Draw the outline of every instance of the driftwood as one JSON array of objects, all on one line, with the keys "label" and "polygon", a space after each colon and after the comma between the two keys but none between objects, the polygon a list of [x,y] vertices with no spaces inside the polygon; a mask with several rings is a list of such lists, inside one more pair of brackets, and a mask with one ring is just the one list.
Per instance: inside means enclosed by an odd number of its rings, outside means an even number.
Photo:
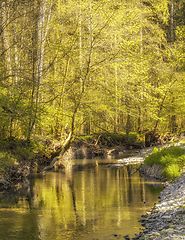
[{"label": "driftwood", "polygon": [[62,147],[62,149],[59,155],[60,156],[55,157],[52,161],[49,166],[46,166],[43,170],[43,172],[50,170],[54,167],[54,165],[57,161],[61,160],[64,154],[70,147],[73,136],[72,132],[70,132]]}]

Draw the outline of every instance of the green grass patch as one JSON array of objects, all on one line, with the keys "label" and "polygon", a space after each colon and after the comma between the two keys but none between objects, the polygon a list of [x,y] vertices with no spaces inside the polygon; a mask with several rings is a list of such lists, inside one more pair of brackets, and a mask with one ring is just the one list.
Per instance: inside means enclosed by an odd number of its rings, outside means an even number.
[{"label": "green grass patch", "polygon": [[176,178],[180,176],[182,172],[185,165],[185,150],[179,147],[172,147],[170,148],[160,149],[154,148],[153,153],[147,157],[146,158],[144,162],[147,165],[152,166],[155,164],[160,166],[163,170],[163,176],[166,178],[174,180]]}]

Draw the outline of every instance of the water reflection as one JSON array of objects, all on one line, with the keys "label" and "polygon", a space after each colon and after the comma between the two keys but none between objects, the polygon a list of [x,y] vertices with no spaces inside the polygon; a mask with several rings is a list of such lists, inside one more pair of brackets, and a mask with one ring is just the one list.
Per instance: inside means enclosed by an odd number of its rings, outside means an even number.
[{"label": "water reflection", "polygon": [[129,166],[117,169],[111,169],[104,165],[97,165],[93,167],[76,171],[69,170],[65,173],[49,172],[44,175],[37,175],[30,179],[31,183],[30,188],[18,195],[11,193],[3,198],[1,202],[0,217],[0,227],[1,239],[40,239],[44,240],[55,239],[107,239],[112,238],[114,234],[122,236],[132,233],[138,233],[141,226],[138,222],[141,215],[151,208],[152,204],[157,201],[157,197],[163,186],[147,184],[140,176],[138,172],[131,174],[136,171]]}]

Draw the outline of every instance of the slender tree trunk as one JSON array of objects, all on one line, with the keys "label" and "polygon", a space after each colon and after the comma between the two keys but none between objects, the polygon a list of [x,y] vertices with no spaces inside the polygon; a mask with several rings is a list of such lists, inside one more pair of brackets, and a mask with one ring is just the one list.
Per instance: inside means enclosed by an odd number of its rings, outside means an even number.
[{"label": "slender tree trunk", "polygon": [[[62,123],[60,119],[60,115],[61,116],[63,115],[64,101],[64,96],[66,85],[66,80],[68,72],[69,65],[70,61],[70,59],[68,56],[66,63],[65,70],[63,78],[61,91],[60,95],[58,108],[57,113],[56,120],[54,128],[54,136],[57,137],[61,136],[62,127]],[[60,127],[61,125],[61,128]]]},{"label": "slender tree trunk", "polygon": [[174,15],[173,17],[174,11],[174,4],[173,0],[171,0],[171,46],[173,49],[174,41],[174,32],[173,27],[174,29],[174,22],[173,24],[174,20]]},{"label": "slender tree trunk", "polygon": [[[1,28],[1,32],[2,48],[2,52],[4,63],[5,76],[8,88],[6,89],[8,90],[7,93],[8,99],[11,99],[12,97],[12,87],[14,87],[13,82],[12,64],[11,47],[11,37],[9,29],[10,17],[10,4],[9,0],[5,0],[7,1],[2,1],[0,7],[1,5],[1,24],[0,22]],[[9,137],[12,137],[13,129],[13,127],[14,115],[12,111],[8,111],[10,121],[9,124]]]},{"label": "slender tree trunk", "polygon": [[[171,0],[171,57],[173,60],[173,55],[174,39],[174,2],[175,1]],[[172,132],[176,132],[177,130],[176,117],[177,116],[173,114],[171,117],[171,126],[172,124],[171,128]],[[174,100],[174,98],[172,102],[173,104]]]},{"label": "slender tree trunk", "polygon": [[29,142],[31,135],[31,134],[35,125],[36,120],[38,116],[38,107],[41,96],[40,93],[41,89],[41,82],[43,77],[44,47],[48,31],[51,12],[51,4],[47,12],[46,11],[48,0],[42,0],[39,4],[39,5],[34,6],[35,14],[37,17],[35,24],[35,32],[33,33],[32,40],[33,44],[32,51],[32,89],[30,109],[30,117],[28,125],[28,130],[27,139]]},{"label": "slender tree trunk", "polygon": [[126,135],[130,135],[129,134],[131,130],[131,117],[129,109],[127,112],[126,126]]},{"label": "slender tree trunk", "polygon": [[139,133],[141,130],[141,109],[139,105],[138,110],[138,125],[137,132]]},{"label": "slender tree trunk", "polygon": [[2,43],[4,56],[5,62],[6,72],[6,76],[9,80],[9,82],[10,82],[12,78],[12,74],[11,57],[10,38],[10,33],[8,32],[9,22],[10,21],[9,17],[9,6],[10,4],[8,0],[7,1],[3,1],[1,4],[1,25]]},{"label": "slender tree trunk", "polygon": [[[81,89],[83,88],[82,73],[83,63],[83,59],[82,44],[82,1],[80,0],[79,3],[80,4],[79,9],[79,14],[78,12],[79,16],[79,70],[81,85]],[[83,126],[82,124],[81,126],[81,133],[82,135],[84,131]],[[81,122],[83,122],[83,119],[84,117],[82,112],[81,117]]]},{"label": "slender tree trunk", "polygon": [[[115,59],[115,117],[114,130],[115,134],[118,130],[118,70],[117,63],[117,59]],[[117,49],[117,37],[115,33],[114,39],[115,49],[115,53]]]},{"label": "slender tree trunk", "polygon": [[[88,56],[85,69],[83,69],[83,75],[81,72],[80,79],[80,89],[79,98],[74,102],[74,106],[73,113],[71,118],[70,129],[70,133],[69,133],[67,138],[61,148],[61,150],[59,156],[53,159],[50,165],[44,168],[43,171],[46,171],[53,168],[55,163],[58,161],[61,161],[64,154],[70,147],[72,141],[74,137],[75,131],[76,120],[76,116],[79,110],[79,109],[82,105],[82,101],[86,90],[89,84],[90,78],[89,74],[90,70],[92,57],[93,47],[93,31],[91,27],[90,34],[90,44],[88,50]],[[68,163],[64,163],[64,166],[70,166],[70,160],[66,162]]]}]

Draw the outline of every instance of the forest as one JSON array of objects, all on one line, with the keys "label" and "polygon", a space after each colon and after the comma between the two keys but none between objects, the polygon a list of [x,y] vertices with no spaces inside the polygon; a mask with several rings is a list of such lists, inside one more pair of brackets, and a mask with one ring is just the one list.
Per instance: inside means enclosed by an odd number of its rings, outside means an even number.
[{"label": "forest", "polygon": [[[158,200],[157,196],[163,187],[150,186],[152,180],[145,184],[140,172],[140,166],[117,166],[111,154],[115,150],[120,158],[130,151],[144,159],[142,152],[152,145],[146,143],[146,133],[176,136],[185,134],[185,0],[0,0],[0,216],[1,222],[0,231],[4,239],[98,239],[102,236],[117,237],[136,233],[132,220],[142,214],[148,212],[150,206]],[[162,168],[164,180],[180,177],[185,168],[185,146],[180,145],[170,149],[162,149],[154,147],[144,163],[150,171],[156,163]],[[179,186],[170,191],[170,208],[165,210],[170,216],[160,212],[156,218],[162,234],[171,233],[177,223],[179,211],[179,219],[183,221],[185,205],[179,205],[185,191]],[[97,156],[104,156],[103,147],[110,153],[105,161],[84,157],[73,158],[69,148],[74,138],[77,142],[76,149],[83,153],[88,150]],[[86,149],[80,148],[81,138],[89,144]],[[184,221],[181,228],[173,231],[181,234],[184,230]],[[164,226],[160,225],[164,217],[168,222]],[[117,136],[112,147],[111,136]],[[13,192],[5,193],[12,186]],[[45,172],[54,168],[54,172]],[[159,181],[155,174],[151,175]],[[124,146],[119,143],[124,140]],[[176,190],[181,191],[179,196]],[[92,137],[90,143],[88,137]],[[161,169],[157,168],[158,174]]]},{"label": "forest", "polygon": [[122,133],[140,132],[150,130],[161,132],[183,132],[185,128],[185,101],[184,96],[185,84],[184,80],[185,64],[185,2],[181,0],[98,0],[32,0],[1,0],[0,37],[0,139],[15,138],[23,138],[28,141],[35,136],[47,137],[60,139],[65,134],[71,131],[77,135],[87,135],[101,132]]}]

